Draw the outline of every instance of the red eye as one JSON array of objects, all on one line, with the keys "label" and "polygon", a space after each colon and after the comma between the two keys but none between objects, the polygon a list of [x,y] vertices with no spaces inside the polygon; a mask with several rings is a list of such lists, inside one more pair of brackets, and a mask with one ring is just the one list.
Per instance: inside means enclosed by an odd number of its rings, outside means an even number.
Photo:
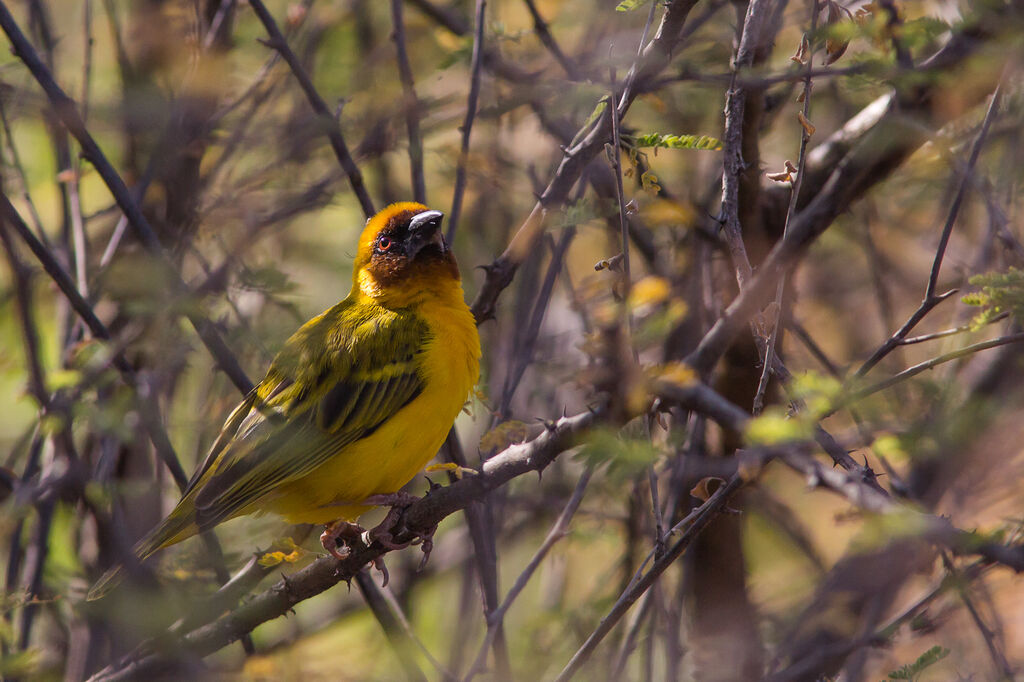
[{"label": "red eye", "polygon": [[383,252],[388,251],[392,245],[392,241],[387,237],[381,237],[378,241],[378,249]]}]

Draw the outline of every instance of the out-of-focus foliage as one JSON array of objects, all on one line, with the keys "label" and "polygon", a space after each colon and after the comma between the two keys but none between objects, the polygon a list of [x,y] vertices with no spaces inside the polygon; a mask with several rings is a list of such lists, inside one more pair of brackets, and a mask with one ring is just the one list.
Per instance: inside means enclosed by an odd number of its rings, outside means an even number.
[{"label": "out-of-focus foliage", "polygon": [[967,294],[962,297],[963,303],[983,308],[971,321],[971,326],[976,330],[1007,313],[1019,320],[1024,309],[1024,271],[1011,267],[1004,273],[991,273],[975,275],[968,280],[971,285],[979,288],[979,291]]},{"label": "out-of-focus foliage", "polygon": [[[682,0],[489,0],[484,15],[478,108],[464,160],[460,150],[473,67],[474,1],[401,1],[415,106],[401,83],[392,3],[373,0],[272,0],[265,4],[336,120],[318,118],[249,3],[218,0],[30,0],[4,4],[83,113],[88,129],[135,195],[191,294],[177,296],[168,273],[146,250],[16,54],[0,52],[2,190],[112,332],[100,341],[84,327],[33,255],[15,238],[12,251],[31,277],[22,282],[8,257],[0,269],[0,473],[0,677],[83,680],[185,618],[215,619],[202,610],[226,576],[250,564],[268,569],[245,593],[279,595],[321,553],[318,530],[287,528],[270,515],[234,520],[216,529],[222,558],[200,539],[169,548],[151,565],[155,573],[97,605],[82,601],[90,583],[178,500],[178,485],[149,437],[154,423],[163,429],[186,477],[202,460],[240,396],[183,315],[209,318],[249,378],[257,380],[295,326],[346,296],[357,236],[366,218],[325,132],[337,122],[376,207],[413,197],[410,111],[421,131],[426,203],[450,215],[459,159],[465,161],[466,192],[452,242],[471,302],[547,187],[595,132],[603,130],[563,200],[546,207],[542,236],[530,243],[491,320],[481,325],[484,377],[455,425],[466,461],[437,463],[405,489],[414,494],[486,471],[488,458],[545,433],[562,416],[599,411],[598,425],[579,436],[542,474],[522,474],[441,523],[426,568],[416,547],[388,553],[389,593],[418,642],[376,620],[360,590],[336,586],[251,629],[252,654],[235,642],[201,658],[168,644],[175,673],[257,679],[406,679],[462,679],[472,667],[488,629],[481,605],[501,602],[532,560],[583,477],[591,475],[578,509],[504,616],[502,632],[476,679],[523,679],[553,679],[630,585],[686,531],[665,535],[737,475],[745,486],[613,628],[575,679],[700,680],[754,679],[783,671],[793,679],[1010,679],[1024,668],[1024,584],[1012,570],[975,554],[988,544],[1020,547],[1024,514],[1024,364],[1018,343],[956,358],[855,400],[856,393],[919,363],[979,342],[1018,334],[1024,295],[1022,16],[1016,2],[887,2],[757,3],[765,35],[750,45],[749,66],[734,69],[747,3],[697,2],[679,27],[671,54],[644,50],[640,36],[659,41],[662,18]],[[774,281],[709,373],[685,362],[737,297],[737,255],[726,234],[733,211],[755,276],[786,232],[813,225],[813,237],[788,251],[794,260],[778,301]],[[877,482],[901,508],[878,515],[769,452],[834,464],[814,443],[820,425],[857,467],[849,476]],[[969,290],[931,307],[873,368],[863,365],[920,307],[951,203],[962,181],[967,188],[939,269],[936,293]],[[652,391],[660,385],[684,391],[707,386],[752,419],[739,432],[721,426],[712,409],[688,411]],[[744,94],[739,140],[728,137],[723,113],[730,92]],[[923,519],[926,513],[964,531],[958,556]],[[1001,94],[974,168],[965,167],[998,82]],[[723,161],[737,160],[736,201],[723,206]],[[613,147],[608,107],[627,93],[618,151]],[[762,372],[771,333],[790,376]],[[767,407],[756,417],[750,408],[763,373]],[[113,362],[120,352],[133,370],[132,384]],[[360,519],[369,529],[385,516],[379,509]],[[25,336],[23,300],[35,340]]]}]

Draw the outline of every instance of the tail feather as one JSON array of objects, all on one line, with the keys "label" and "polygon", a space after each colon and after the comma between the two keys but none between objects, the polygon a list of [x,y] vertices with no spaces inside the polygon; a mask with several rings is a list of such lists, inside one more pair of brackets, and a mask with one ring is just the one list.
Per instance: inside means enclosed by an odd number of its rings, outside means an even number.
[{"label": "tail feather", "polygon": [[[195,521],[195,511],[183,500],[168,517],[139,541],[132,550],[138,562],[142,562],[160,549],[175,544],[196,534],[198,530]],[[119,563],[113,566],[100,577],[87,593],[86,601],[94,601],[102,598],[120,584],[125,574],[125,564]]]}]

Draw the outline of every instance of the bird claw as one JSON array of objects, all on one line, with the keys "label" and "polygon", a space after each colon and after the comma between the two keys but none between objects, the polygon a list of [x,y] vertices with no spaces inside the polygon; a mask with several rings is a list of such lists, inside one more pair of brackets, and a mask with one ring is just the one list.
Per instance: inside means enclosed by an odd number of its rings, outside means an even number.
[{"label": "bird claw", "polygon": [[[347,541],[361,538],[362,534],[366,532],[361,526],[344,520],[340,520],[326,526],[320,537],[321,543],[325,550],[338,560],[345,560],[351,555],[352,550]],[[338,540],[342,541],[339,548]]]},{"label": "bird claw", "polygon": [[404,542],[395,542],[392,531],[401,518],[403,511],[422,498],[403,492],[389,494],[375,495],[366,499],[364,503],[381,506],[390,505],[391,507],[383,520],[371,530],[362,532],[362,540],[368,545],[376,542],[389,550],[399,550],[420,543],[423,557],[417,570],[422,570],[425,566],[433,547],[432,537],[436,531],[436,526],[425,533],[411,532],[415,535],[411,540]]},{"label": "bird claw", "polygon": [[384,561],[383,556],[379,556],[372,560],[373,567],[382,573],[382,587],[386,587],[389,583],[389,573]]},{"label": "bird claw", "polygon": [[[340,561],[347,559],[352,553],[351,541],[358,540],[369,546],[373,541],[370,535],[371,532],[356,524],[344,520],[340,520],[326,526],[320,538],[323,546],[333,557]],[[389,573],[382,556],[378,556],[371,561],[372,565],[383,575],[382,587],[386,587],[389,582]],[[341,540],[340,547],[337,541]]]}]

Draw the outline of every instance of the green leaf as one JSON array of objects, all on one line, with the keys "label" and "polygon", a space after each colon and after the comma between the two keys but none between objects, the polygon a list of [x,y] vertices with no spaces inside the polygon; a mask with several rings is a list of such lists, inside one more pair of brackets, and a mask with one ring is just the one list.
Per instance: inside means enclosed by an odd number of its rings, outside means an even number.
[{"label": "green leaf", "polygon": [[971,321],[971,327],[975,330],[987,324],[1003,313],[1008,312],[1019,321],[1024,315],[1024,270],[1011,267],[1004,273],[995,272],[972,276],[969,280],[970,284],[980,288],[980,291],[965,294],[961,299],[964,304],[983,308]]},{"label": "green leaf", "polygon": [[722,149],[722,142],[716,138],[702,135],[677,135],[653,133],[648,133],[634,138],[632,146],[636,148],[657,148],[680,149],[711,150],[716,151]]},{"label": "green leaf", "polygon": [[620,430],[602,429],[594,431],[586,443],[580,449],[578,457],[594,467],[608,465],[607,476],[616,480],[627,480],[643,471],[655,461],[660,453],[648,437],[631,432],[629,425]]},{"label": "green leaf", "polygon": [[927,668],[945,658],[951,651],[941,646],[934,646],[919,657],[915,662],[905,665],[900,668],[889,673],[888,680],[917,680],[922,672]]},{"label": "green leaf", "polygon": [[606,199],[592,199],[587,196],[578,201],[566,204],[557,216],[550,216],[548,223],[550,228],[564,227],[581,225],[594,220],[602,219],[618,214],[618,205],[614,198]]},{"label": "green leaf", "polygon": [[804,402],[810,415],[815,415],[814,419],[831,412],[842,395],[843,387],[840,381],[833,377],[811,371],[807,371],[796,375],[789,389],[792,398]]},{"label": "green leaf", "polygon": [[782,443],[805,440],[811,437],[813,430],[811,424],[801,419],[788,417],[786,410],[776,406],[767,408],[762,415],[750,421],[746,430],[746,440],[753,445],[774,445]]},{"label": "green leaf", "polygon": [[617,12],[627,12],[632,11],[647,4],[648,0],[622,0],[615,8]]}]

